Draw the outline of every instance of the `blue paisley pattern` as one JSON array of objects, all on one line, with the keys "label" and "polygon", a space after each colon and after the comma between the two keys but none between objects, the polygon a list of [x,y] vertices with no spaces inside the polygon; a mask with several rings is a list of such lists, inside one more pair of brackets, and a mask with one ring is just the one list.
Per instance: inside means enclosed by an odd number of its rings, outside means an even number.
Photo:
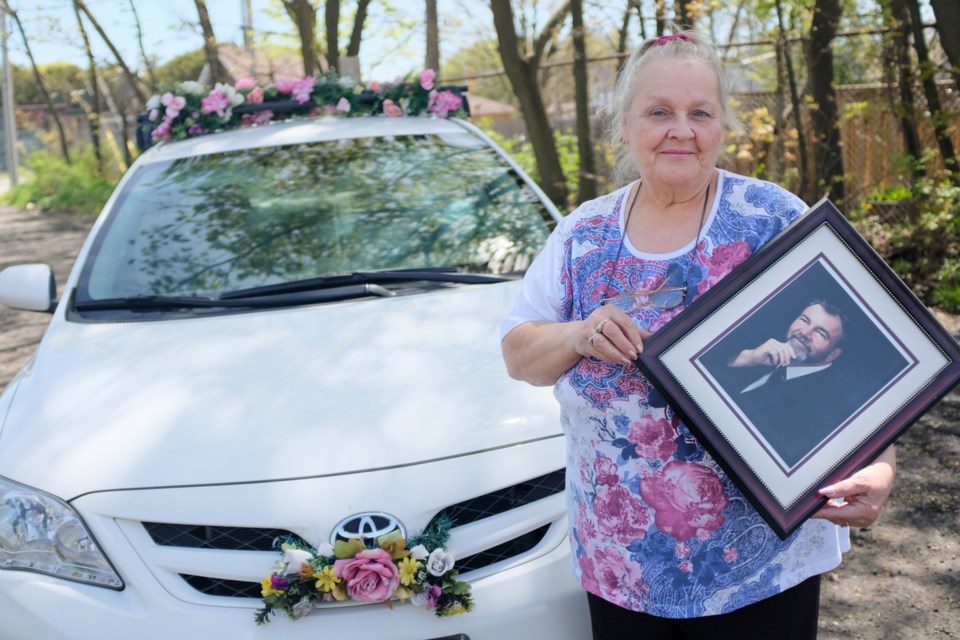
[{"label": "blue paisley pattern", "polygon": [[[841,543],[835,526],[812,520],[782,542],[644,377],[632,366],[616,366],[585,357],[561,378],[555,388],[568,441],[567,483],[575,575],[587,590],[625,608],[673,618],[712,615],[742,607],[779,592],[839,564]],[[774,184],[721,171],[718,198],[696,247],[666,255],[642,255],[621,244],[621,214],[629,189],[623,189],[582,205],[555,230],[563,244],[559,278],[563,288],[559,321],[584,319],[608,296],[629,289],[651,288],[679,279],[686,282],[694,297],[704,292],[805,211],[804,202]],[[637,323],[655,331],[682,310],[682,306],[668,311],[642,310],[633,317]]]}]

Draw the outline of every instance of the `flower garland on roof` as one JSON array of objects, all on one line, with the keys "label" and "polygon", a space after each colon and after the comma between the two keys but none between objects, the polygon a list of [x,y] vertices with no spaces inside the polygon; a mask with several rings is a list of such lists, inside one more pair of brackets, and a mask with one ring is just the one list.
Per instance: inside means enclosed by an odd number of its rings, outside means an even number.
[{"label": "flower garland on roof", "polygon": [[309,615],[320,603],[351,600],[369,603],[383,602],[392,609],[391,600],[407,601],[431,611],[440,618],[470,611],[473,607],[470,584],[459,581],[453,554],[445,547],[452,522],[443,515],[433,521],[422,534],[406,540],[397,533],[383,536],[368,544],[356,539],[338,540],[335,545],[324,543],[315,549],[297,538],[288,539],[280,545],[282,554],[267,577],[261,583],[264,606],[256,611],[255,622],[264,625],[278,610],[295,620]]},{"label": "flower garland on roof", "polygon": [[[165,87],[162,93],[151,97],[146,104],[151,141],[180,140],[219,130],[261,125],[295,116],[335,115],[342,116],[384,115],[389,117],[431,115],[442,118],[465,115],[463,98],[449,89],[439,90],[435,87],[436,73],[431,69],[425,69],[415,83],[398,79],[391,83],[370,82],[362,85],[349,78],[340,78],[332,71],[324,75],[308,76],[298,80],[281,78],[271,85],[260,86],[253,78],[244,78],[233,84],[217,83],[212,89],[198,82],[188,81]],[[283,110],[268,108],[275,103],[283,104]]]}]

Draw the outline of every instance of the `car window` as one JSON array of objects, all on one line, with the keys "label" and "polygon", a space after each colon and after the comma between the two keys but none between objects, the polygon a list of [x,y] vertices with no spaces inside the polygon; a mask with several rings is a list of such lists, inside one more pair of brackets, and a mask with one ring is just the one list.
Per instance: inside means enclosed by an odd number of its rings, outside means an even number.
[{"label": "car window", "polygon": [[469,272],[499,274],[522,272],[541,248],[549,231],[549,215],[536,195],[495,151],[470,133],[344,139],[197,156],[142,166],[127,184],[113,212],[97,238],[83,270],[76,295],[78,301],[134,296],[175,296],[221,294],[242,289],[358,271],[453,267]]}]

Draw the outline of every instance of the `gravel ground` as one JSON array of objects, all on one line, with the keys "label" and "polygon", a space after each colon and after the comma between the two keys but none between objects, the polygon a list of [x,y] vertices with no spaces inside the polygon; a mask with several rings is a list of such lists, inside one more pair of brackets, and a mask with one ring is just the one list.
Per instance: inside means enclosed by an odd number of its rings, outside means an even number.
[{"label": "gravel ground", "polygon": [[[898,444],[899,470],[896,488],[879,521],[871,528],[852,532],[853,547],[840,568],[826,576],[823,589],[820,638],[824,640],[933,640],[960,639],[960,393],[954,390],[903,435]],[[92,222],[90,218],[30,211],[0,206],[0,268],[29,261],[50,263],[61,286]],[[11,311],[0,304],[0,390],[36,349],[49,318],[47,314]],[[956,336],[960,331],[960,323],[956,317],[938,313],[939,320]]]}]

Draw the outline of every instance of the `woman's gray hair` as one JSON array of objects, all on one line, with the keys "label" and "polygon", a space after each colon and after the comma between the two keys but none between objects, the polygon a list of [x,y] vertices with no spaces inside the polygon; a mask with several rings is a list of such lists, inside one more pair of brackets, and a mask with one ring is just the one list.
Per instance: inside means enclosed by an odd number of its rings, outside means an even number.
[{"label": "woman's gray hair", "polygon": [[724,124],[727,131],[739,132],[742,126],[736,115],[729,107],[730,86],[716,47],[710,39],[696,31],[686,30],[669,35],[648,39],[633,51],[621,72],[616,86],[612,105],[608,110],[608,137],[615,155],[612,177],[616,185],[623,185],[637,177],[637,171],[624,137],[624,124],[634,97],[641,72],[650,61],[671,57],[690,57],[707,63],[714,72],[718,81],[720,105],[723,111]]}]

